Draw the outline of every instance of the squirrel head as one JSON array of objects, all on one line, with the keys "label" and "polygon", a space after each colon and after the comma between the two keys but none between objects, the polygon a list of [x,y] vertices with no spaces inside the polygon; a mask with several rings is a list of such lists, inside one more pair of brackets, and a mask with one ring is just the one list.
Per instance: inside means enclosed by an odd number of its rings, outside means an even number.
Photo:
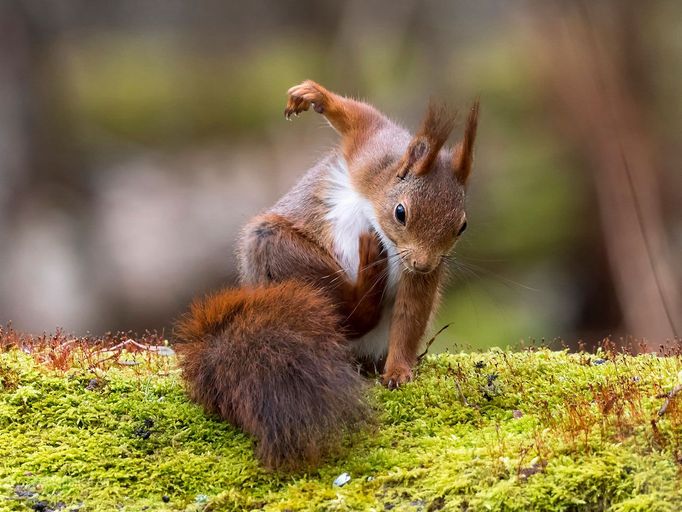
[{"label": "squirrel head", "polygon": [[454,116],[450,115],[444,107],[431,103],[420,129],[410,141],[402,155],[390,155],[385,158],[385,168],[380,171],[385,180],[365,190],[374,207],[376,219],[384,237],[395,246],[396,251],[408,271],[427,273],[436,269],[453,248],[457,240],[466,228],[465,199],[465,188],[472,169],[474,144],[476,135],[479,105],[477,100],[472,107],[466,121],[462,140],[452,148],[443,147],[454,126]]}]

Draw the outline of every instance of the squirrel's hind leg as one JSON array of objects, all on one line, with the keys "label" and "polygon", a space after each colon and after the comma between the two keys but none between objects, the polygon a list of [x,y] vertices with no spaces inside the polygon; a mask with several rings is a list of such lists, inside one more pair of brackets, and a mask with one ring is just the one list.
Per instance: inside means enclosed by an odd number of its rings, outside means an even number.
[{"label": "squirrel's hind leg", "polygon": [[382,312],[381,300],[386,284],[386,256],[376,236],[369,233],[361,235],[359,243],[359,261],[358,278],[354,283],[350,281],[345,271],[330,253],[294,227],[287,219],[275,214],[265,214],[255,218],[247,227],[240,252],[241,278],[243,283],[251,285],[277,283],[289,280],[299,280],[313,285],[323,290],[334,301],[343,320],[342,325],[351,339],[364,335],[378,324]]},{"label": "squirrel's hind leg", "polygon": [[341,276],[340,282],[345,279],[342,269],[330,254],[295,228],[289,220],[276,214],[265,214],[257,217],[250,222],[245,229],[240,252],[241,278],[244,284],[257,285],[295,279],[319,285],[326,284],[331,278]]}]

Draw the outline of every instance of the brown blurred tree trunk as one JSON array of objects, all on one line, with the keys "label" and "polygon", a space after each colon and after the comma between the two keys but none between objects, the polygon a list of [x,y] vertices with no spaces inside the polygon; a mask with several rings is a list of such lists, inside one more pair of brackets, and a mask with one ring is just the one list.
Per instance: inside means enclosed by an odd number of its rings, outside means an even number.
[{"label": "brown blurred tree trunk", "polygon": [[553,4],[553,9],[538,9],[535,19],[546,79],[562,125],[575,140],[584,158],[590,165],[598,201],[598,208],[610,271],[624,320],[625,334],[648,338],[650,350],[662,343],[670,343],[679,332],[682,311],[679,281],[672,264],[661,206],[661,173],[656,161],[656,149],[647,130],[643,74],[646,68],[642,58],[641,40],[636,35],[648,4],[625,1],[614,1],[592,6],[588,4]]}]

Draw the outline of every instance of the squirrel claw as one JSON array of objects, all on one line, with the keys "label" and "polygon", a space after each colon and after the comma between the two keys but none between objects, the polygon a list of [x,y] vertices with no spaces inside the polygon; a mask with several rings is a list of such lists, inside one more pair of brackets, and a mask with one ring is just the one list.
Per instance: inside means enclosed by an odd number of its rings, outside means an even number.
[{"label": "squirrel claw", "polygon": [[324,112],[324,101],[326,91],[317,84],[311,80],[307,80],[302,83],[293,87],[288,90],[288,99],[285,111],[285,117],[289,120],[292,114],[297,115],[304,111],[307,111],[312,104],[314,111],[321,114]]},{"label": "squirrel claw", "polygon": [[384,373],[382,380],[385,386],[390,390],[398,390],[402,385],[411,381],[413,377],[411,369],[408,367],[398,367]]}]

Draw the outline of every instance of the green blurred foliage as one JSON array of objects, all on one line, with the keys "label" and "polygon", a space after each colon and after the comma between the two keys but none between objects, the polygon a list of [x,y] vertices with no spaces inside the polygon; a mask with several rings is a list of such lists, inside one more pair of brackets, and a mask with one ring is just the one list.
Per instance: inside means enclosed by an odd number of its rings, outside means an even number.
[{"label": "green blurred foliage", "polygon": [[542,94],[532,76],[532,62],[519,58],[514,45],[496,42],[477,49],[467,64],[469,77],[476,77],[466,87],[479,92],[483,105],[477,164],[469,199],[469,230],[456,251],[457,257],[453,266],[454,280],[435,325],[453,324],[434,346],[440,350],[452,346],[453,341],[480,348],[498,345],[516,344],[523,339],[555,338],[566,325],[566,312],[551,307],[552,297],[545,303],[538,298],[551,296],[547,280],[542,281],[542,288],[534,288],[528,280],[529,274],[547,265],[560,275],[560,267],[568,258],[581,236],[582,212],[585,207],[587,182],[568,153],[569,149],[547,127],[543,115]]},{"label": "green blurred foliage", "polygon": [[179,45],[172,40],[158,37],[121,35],[100,36],[75,49],[71,71],[66,76],[72,110],[89,124],[106,131],[111,135],[132,141],[159,146],[186,145],[198,140],[230,136],[245,137],[261,129],[282,110],[286,91],[322,59],[319,48],[313,45],[304,45],[287,39],[234,55],[229,50],[213,56],[189,51],[186,45]]},{"label": "green blurred foliage", "polygon": [[[437,2],[427,8],[414,3],[311,2],[296,6],[266,2],[244,5],[199,3],[200,7],[165,4],[144,8],[130,0],[123,7],[106,4],[66,12],[67,24],[49,18],[57,12],[37,9],[32,15],[54,32],[36,30],[36,46],[47,49],[40,62],[48,72],[40,75],[46,89],[56,90],[47,114],[65,116],[50,126],[54,133],[39,134],[67,145],[44,158],[67,155],[57,178],[59,191],[71,186],[66,177],[95,183],[101,170],[124,174],[130,162],[147,157],[192,162],[192,156],[210,154],[202,164],[233,173],[235,187],[244,185],[237,173],[272,176],[272,187],[248,201],[259,205],[291,185],[294,169],[300,175],[333,144],[334,135],[320,118],[308,113],[292,127],[284,125],[282,113],[288,87],[311,77],[343,94],[364,98],[407,127],[415,128],[431,95],[460,110],[460,122],[473,98],[480,97],[482,106],[475,168],[468,196],[468,230],[457,248],[452,280],[433,327],[453,323],[434,345],[439,350],[465,343],[475,347],[513,343],[521,339],[592,336],[593,341],[611,333],[619,320],[598,318],[588,326],[578,318],[584,309],[597,310],[600,299],[619,309],[612,289],[605,289],[602,297],[586,299],[588,285],[603,286],[599,276],[610,271],[603,255],[597,201],[585,156],[562,131],[537,51],[533,24],[562,11],[557,4],[542,14],[540,4],[522,6]],[[675,174],[680,162],[676,139],[679,121],[681,66],[674,65],[682,50],[676,28],[682,12],[674,1],[647,6],[634,26],[642,31],[638,49],[645,53],[647,87],[656,119],[652,134],[661,144],[661,164],[672,176],[670,189],[681,183]],[[118,317],[107,311],[107,325],[138,328],[150,326],[128,323],[127,312],[139,306],[134,303]],[[202,286],[220,286],[234,268],[202,278]],[[671,239],[679,238],[680,220],[673,203],[669,209]],[[184,290],[175,310],[162,313],[170,319],[197,290]],[[166,164],[155,162],[143,169],[153,174]],[[240,167],[232,170],[226,157],[234,153]],[[596,17],[612,12],[595,7],[589,11]],[[37,174],[24,190],[31,190],[42,177]],[[124,305],[128,296],[112,294]],[[627,9],[612,1],[611,9]],[[67,197],[78,197],[84,186]],[[246,218],[246,211],[229,212]],[[182,177],[191,182],[191,171]],[[237,235],[225,233],[226,241]]]},{"label": "green blurred foliage", "polygon": [[[523,277],[529,266],[554,258],[562,259],[579,234],[575,228],[585,198],[583,177],[573,169],[566,148],[548,131],[542,120],[541,94],[531,76],[532,64],[519,58],[515,46],[495,40],[473,49],[465,60],[448,61],[440,88],[465,109],[467,100],[480,95],[483,105],[478,161],[470,202],[470,230],[458,253],[467,268],[454,273],[466,274],[466,285],[457,279],[446,297],[438,323],[452,322],[453,339],[480,347],[533,336],[550,336],[553,328],[561,319],[551,317],[552,312],[520,299],[529,291],[523,284],[509,284]],[[349,81],[325,62],[324,43],[284,36],[241,51],[223,48],[203,53],[170,37],[101,34],[72,49],[69,70],[65,77],[73,111],[87,121],[83,124],[122,139],[163,148],[216,138],[236,139],[261,136],[279,115],[287,87],[310,75],[324,82],[327,74],[331,83]],[[422,109],[427,98],[418,98],[419,77],[427,71],[418,45],[402,46],[398,40],[371,38],[350,68],[355,71],[351,81],[378,105],[405,110],[399,103],[410,100],[410,109]],[[470,263],[497,260],[497,265]],[[437,347],[447,347],[449,343],[438,342]]]}]

